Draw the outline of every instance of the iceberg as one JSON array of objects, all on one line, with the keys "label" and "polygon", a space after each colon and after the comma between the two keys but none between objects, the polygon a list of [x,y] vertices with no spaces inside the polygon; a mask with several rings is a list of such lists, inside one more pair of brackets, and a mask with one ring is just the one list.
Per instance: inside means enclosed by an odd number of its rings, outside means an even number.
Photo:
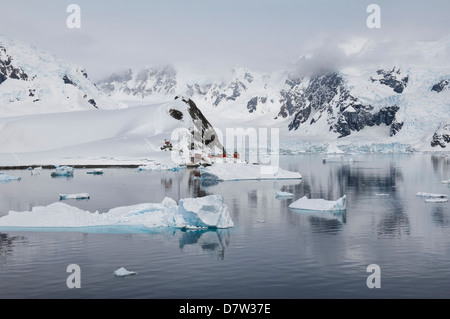
[{"label": "iceberg", "polygon": [[444,194],[438,194],[422,192],[418,192],[417,191],[416,196],[420,197],[433,198],[445,198],[448,196]]},{"label": "iceberg", "polygon": [[191,228],[191,226],[198,228],[228,228],[234,226],[233,221],[231,219],[228,208],[224,203],[223,197],[219,195],[212,195],[200,198],[193,198],[181,199],[179,202],[179,207],[178,211],[186,222],[186,228]]},{"label": "iceberg", "polygon": [[61,202],[57,202],[46,206],[33,207],[31,211],[20,212],[10,211],[7,215],[0,218],[0,229],[12,229],[19,228],[36,229],[49,228],[61,230],[76,229],[91,230],[96,227],[119,228],[124,228],[130,231],[134,227],[140,230],[161,227],[169,227],[185,229],[190,228],[206,228],[210,229],[229,228],[234,226],[227,206],[224,202],[223,197],[219,195],[210,195],[205,197],[181,199],[179,205],[172,198],[166,198],[160,203],[147,203],[115,208],[103,213],[97,211],[93,213]]},{"label": "iceberg", "polygon": [[102,169],[93,169],[95,170],[87,171],[87,174],[98,175],[102,175],[104,173]]},{"label": "iceberg", "polygon": [[201,170],[201,178],[203,182],[204,180],[211,181],[227,181],[250,180],[259,180],[292,179],[302,179],[302,175],[297,172],[286,171],[278,167],[243,163],[216,163],[211,166],[206,167]]},{"label": "iceberg", "polygon": [[73,167],[63,166],[57,166],[54,172],[51,173],[52,178],[53,177],[66,176],[66,177],[73,176],[74,169]]},{"label": "iceberg", "polygon": [[277,191],[275,195],[276,197],[277,198],[290,198],[294,197],[294,194],[288,192],[284,192],[280,191],[278,193]]},{"label": "iceberg", "polygon": [[90,195],[87,193],[80,193],[78,194],[60,194],[60,200],[75,199],[79,200],[82,199],[90,199]]},{"label": "iceberg", "polygon": [[10,176],[4,173],[0,173],[0,182],[6,182],[4,183],[15,180],[20,181],[21,179],[21,177],[14,176]]},{"label": "iceberg", "polygon": [[121,268],[113,272],[114,276],[118,277],[122,277],[132,275],[136,275],[137,273],[135,272],[126,270],[124,267],[121,267]]},{"label": "iceberg", "polygon": [[41,167],[37,167],[32,169],[31,170],[31,175],[37,175],[41,173],[43,168]]},{"label": "iceberg", "polygon": [[329,201],[322,199],[309,199],[305,196],[290,204],[288,208],[311,211],[325,211],[329,212],[338,211],[343,211],[347,209],[347,205],[346,194],[344,196],[335,201]]},{"label": "iceberg", "polygon": [[442,184],[450,184],[450,179],[446,180],[444,180],[443,179]]}]

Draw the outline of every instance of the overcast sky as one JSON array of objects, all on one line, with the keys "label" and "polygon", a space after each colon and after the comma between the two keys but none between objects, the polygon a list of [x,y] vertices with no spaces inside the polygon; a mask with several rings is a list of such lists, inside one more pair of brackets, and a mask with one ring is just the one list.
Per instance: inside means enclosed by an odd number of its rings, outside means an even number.
[{"label": "overcast sky", "polygon": [[[158,1],[146,0],[94,0],[89,1],[81,0],[64,1],[60,0],[0,0],[0,33],[34,45],[85,67],[92,79],[96,80],[117,70],[165,64],[178,64],[209,72],[224,70],[239,65],[263,71],[269,71],[290,67],[299,57],[310,54],[315,55],[315,60],[303,67],[308,69],[312,65],[345,65],[354,62],[381,59],[422,59],[423,57],[411,52],[411,44],[419,41],[436,41],[450,34],[450,0],[410,1],[391,0],[387,1],[343,0],[165,0]],[[81,29],[69,29],[66,24],[67,16],[66,7],[72,3],[78,4],[81,9]],[[370,3],[378,4],[381,9],[381,29],[369,29],[365,23],[370,14],[365,11]],[[437,64],[449,60],[448,50],[445,45],[435,52]],[[351,55],[357,51],[366,51],[365,57]]]}]

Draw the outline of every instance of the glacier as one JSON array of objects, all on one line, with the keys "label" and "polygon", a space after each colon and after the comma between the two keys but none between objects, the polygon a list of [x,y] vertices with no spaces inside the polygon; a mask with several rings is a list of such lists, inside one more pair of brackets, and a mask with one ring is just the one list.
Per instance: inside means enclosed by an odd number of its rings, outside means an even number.
[{"label": "glacier", "polygon": [[161,227],[169,227],[185,229],[217,229],[234,227],[228,207],[224,202],[223,196],[217,195],[210,195],[199,198],[191,198],[181,199],[178,206],[175,200],[167,197],[160,203],[146,203],[113,208],[106,212],[89,212],[62,202],[56,202],[46,206],[37,206],[28,211],[19,212],[11,210],[7,215],[0,218],[0,229],[10,230],[21,229],[74,230],[87,230],[100,227],[109,228],[121,228],[130,229],[134,227],[140,229],[144,228],[149,229]]}]

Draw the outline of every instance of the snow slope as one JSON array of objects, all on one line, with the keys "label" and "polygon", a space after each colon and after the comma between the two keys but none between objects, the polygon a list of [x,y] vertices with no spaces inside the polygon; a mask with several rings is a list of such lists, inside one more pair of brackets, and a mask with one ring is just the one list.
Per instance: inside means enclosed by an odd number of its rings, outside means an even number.
[{"label": "snow slope", "polygon": [[[165,139],[171,141],[173,131],[184,129],[191,138],[191,131],[209,131],[214,135],[214,130],[205,119],[197,121],[197,116],[202,115],[196,108],[180,98],[171,102],[125,109],[66,112],[47,114],[41,114],[4,118],[0,118],[0,160],[1,166],[58,165],[119,165],[124,164],[140,165],[152,162],[165,163],[173,165],[173,152],[186,148],[190,146],[191,140],[181,139],[179,143],[173,145],[173,151],[161,150]],[[207,153],[216,148],[221,149],[221,144],[216,140],[207,145],[203,144],[203,151]],[[200,150],[203,141],[194,140]],[[171,115],[176,110],[175,117]]]},{"label": "snow slope", "polygon": [[110,98],[96,87],[94,83],[89,79],[85,68],[59,58],[47,52],[38,49],[29,45],[0,34],[0,117],[45,113],[98,109],[116,109],[126,107],[126,105]]}]

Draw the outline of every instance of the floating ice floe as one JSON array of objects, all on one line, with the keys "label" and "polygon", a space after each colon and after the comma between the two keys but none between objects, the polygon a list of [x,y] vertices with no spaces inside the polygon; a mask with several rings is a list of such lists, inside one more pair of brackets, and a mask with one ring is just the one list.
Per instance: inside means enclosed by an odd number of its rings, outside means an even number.
[{"label": "floating ice floe", "polygon": [[95,170],[91,170],[86,172],[87,174],[98,175],[102,175],[104,173],[102,169],[93,169]]},{"label": "floating ice floe", "polygon": [[288,192],[284,192],[280,191],[278,193],[277,191],[275,195],[276,197],[277,198],[290,198],[294,197],[294,194]]},{"label": "floating ice floe", "polygon": [[386,196],[390,196],[390,194],[386,193],[375,193],[375,196],[380,196],[378,197]]},{"label": "floating ice floe", "polygon": [[134,275],[138,274],[135,272],[126,270],[124,267],[121,267],[121,268],[113,272],[114,276],[118,277],[122,277],[127,276]]},{"label": "floating ice floe", "polygon": [[309,199],[305,196],[301,198],[289,205],[289,208],[311,211],[316,211],[329,212],[342,211],[346,210],[347,206],[347,202],[346,195],[335,201],[329,201],[322,199]]},{"label": "floating ice floe", "polygon": [[7,182],[15,180],[20,181],[21,179],[21,177],[14,176],[10,176],[4,173],[0,172],[0,182]]},{"label": "floating ice floe", "polygon": [[90,199],[90,195],[87,193],[80,193],[78,194],[60,194],[60,200],[75,199],[79,200],[82,199]]},{"label": "floating ice floe", "polygon": [[114,231],[119,227],[126,226],[127,229],[142,228],[170,227],[187,229],[210,228],[214,229],[221,228],[229,228],[234,226],[230,216],[229,210],[221,195],[211,195],[200,198],[189,198],[180,200],[179,205],[172,198],[166,198],[160,203],[148,203],[115,208],[103,213],[97,211],[93,213],[66,204],[62,202],[58,202],[42,207],[33,207],[31,211],[20,212],[12,211],[7,215],[0,218],[0,228],[43,228],[68,229],[81,228],[85,231],[93,230],[94,227],[105,227]]},{"label": "floating ice floe", "polygon": [[175,164],[166,164],[154,163],[150,163],[152,164],[147,164],[139,166],[137,170],[140,171],[177,171],[186,167]]},{"label": "floating ice floe", "polygon": [[32,168],[31,171],[31,175],[37,175],[41,173],[43,169],[42,167],[34,167],[36,168]]},{"label": "floating ice floe", "polygon": [[425,199],[425,202],[430,203],[441,203],[448,202],[448,199],[446,198],[429,198]]},{"label": "floating ice floe", "polygon": [[450,184],[450,179],[446,180],[444,180],[443,179],[442,184]]},{"label": "floating ice floe", "polygon": [[417,191],[416,196],[420,197],[431,198],[447,198],[447,195],[443,194],[438,194],[422,192],[418,192]]},{"label": "floating ice floe", "polygon": [[64,176],[68,177],[69,176],[73,176],[74,169],[73,167],[63,166],[57,166],[54,172],[51,173],[51,176],[54,177]]},{"label": "floating ice floe", "polygon": [[302,179],[302,175],[297,172],[286,171],[278,167],[243,163],[216,163],[211,166],[206,167],[201,170],[201,179],[204,180],[230,181],[245,180],[264,180],[287,179]]}]

